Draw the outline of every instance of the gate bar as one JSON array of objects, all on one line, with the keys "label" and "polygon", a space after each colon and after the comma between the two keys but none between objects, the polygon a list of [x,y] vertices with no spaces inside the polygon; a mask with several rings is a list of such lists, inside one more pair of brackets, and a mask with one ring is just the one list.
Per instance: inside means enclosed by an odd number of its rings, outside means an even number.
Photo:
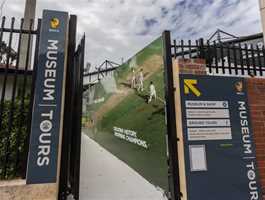
[{"label": "gate bar", "polygon": [[171,47],[171,42],[170,31],[164,31],[162,36],[163,40],[163,54],[165,74],[165,92],[166,106],[167,128],[168,140],[169,160],[169,164],[171,176],[169,179],[169,183],[171,195],[171,200],[179,200],[181,199],[179,171],[178,156],[177,142],[178,140],[176,136],[177,134],[176,124],[175,101],[174,97],[175,93],[173,74],[172,56]]},{"label": "gate bar", "polygon": [[71,187],[70,176],[70,163],[71,141],[71,135],[74,134],[72,126],[73,118],[72,114],[73,112],[73,106],[74,96],[73,92],[74,80],[74,62],[76,42],[76,35],[77,19],[76,15],[70,15],[69,26],[69,31],[68,54],[67,58],[66,81],[65,105],[64,118],[63,132],[62,141],[62,146],[61,163],[59,183],[59,187],[58,200],[65,200],[70,192]]}]

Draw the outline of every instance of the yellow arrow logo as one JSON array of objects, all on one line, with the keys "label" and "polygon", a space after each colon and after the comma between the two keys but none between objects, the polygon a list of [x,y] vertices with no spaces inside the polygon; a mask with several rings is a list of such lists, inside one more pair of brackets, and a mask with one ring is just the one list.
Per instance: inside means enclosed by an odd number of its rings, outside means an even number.
[{"label": "yellow arrow logo", "polygon": [[185,94],[189,94],[191,92],[198,97],[201,96],[201,92],[198,90],[199,89],[194,86],[197,85],[197,80],[191,79],[184,79],[184,92]]}]

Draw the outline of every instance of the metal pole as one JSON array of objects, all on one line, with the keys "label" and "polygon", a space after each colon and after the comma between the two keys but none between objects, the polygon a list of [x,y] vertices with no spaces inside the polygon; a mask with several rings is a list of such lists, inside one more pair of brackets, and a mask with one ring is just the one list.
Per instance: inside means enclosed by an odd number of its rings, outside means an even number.
[{"label": "metal pole", "polygon": [[[20,55],[19,68],[26,68],[26,65],[27,53],[29,53],[29,57],[30,56],[28,60],[29,60],[28,65],[29,67],[31,64],[31,56],[32,42],[32,38],[27,34],[23,34],[22,37],[21,44],[21,48],[19,52]],[[26,0],[25,8],[24,13],[24,20],[23,29],[28,30],[29,30],[30,26],[30,22],[35,19],[36,5],[36,0]],[[27,44],[29,39],[31,40],[30,42],[30,46],[29,49]]]},{"label": "metal pole", "polygon": [[177,135],[176,123],[175,102],[175,91],[173,77],[172,52],[171,54],[171,40],[169,31],[164,31],[162,36],[163,40],[163,54],[165,74],[165,88],[166,110],[167,124],[168,144],[169,158],[170,176],[169,180],[170,186],[171,200],[180,200],[181,198],[180,188],[179,171],[178,157],[177,146],[177,139],[176,135]]},{"label": "metal pole", "polygon": [[264,42],[265,44],[265,36],[264,38],[265,34],[265,0],[259,0],[260,6],[261,21],[262,23],[263,33],[264,37],[263,35]]}]

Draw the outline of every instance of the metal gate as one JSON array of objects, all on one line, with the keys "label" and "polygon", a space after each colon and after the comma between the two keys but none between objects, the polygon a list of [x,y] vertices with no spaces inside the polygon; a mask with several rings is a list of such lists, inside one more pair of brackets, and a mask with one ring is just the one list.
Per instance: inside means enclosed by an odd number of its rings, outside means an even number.
[{"label": "metal gate", "polygon": [[83,80],[84,60],[85,40],[85,36],[82,37],[81,41],[76,50],[75,49],[76,44],[75,40],[76,36],[76,24],[77,20],[75,15],[70,17],[69,28],[68,61],[67,59],[66,84],[65,102],[64,121],[63,134],[62,145],[62,149],[61,166],[60,175],[59,194],[58,199],[62,200],[66,199],[69,194],[72,194],[75,200],[79,200],[79,187],[80,165],[81,131],[82,100],[83,88]]}]

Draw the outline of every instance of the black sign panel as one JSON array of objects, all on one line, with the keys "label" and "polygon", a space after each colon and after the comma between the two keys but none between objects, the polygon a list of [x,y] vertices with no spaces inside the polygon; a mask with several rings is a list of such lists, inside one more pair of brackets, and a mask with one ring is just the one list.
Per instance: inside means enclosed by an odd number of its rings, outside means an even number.
[{"label": "black sign panel", "polygon": [[36,80],[35,96],[33,109],[32,120],[30,144],[30,149],[28,161],[27,176],[27,184],[42,183],[55,183],[57,175],[58,149],[61,125],[61,108],[62,104],[64,73],[65,75],[65,56],[66,36],[68,24],[68,14],[64,12],[51,11],[45,10],[43,14],[42,24],[40,36],[38,72]]},{"label": "black sign panel", "polygon": [[247,98],[246,87],[244,79],[240,78],[185,75],[180,75],[181,102],[184,143],[185,165],[188,200],[196,200],[200,199],[207,200],[233,200],[237,199],[244,200],[262,200],[258,176],[258,172],[256,162],[256,157]]}]

